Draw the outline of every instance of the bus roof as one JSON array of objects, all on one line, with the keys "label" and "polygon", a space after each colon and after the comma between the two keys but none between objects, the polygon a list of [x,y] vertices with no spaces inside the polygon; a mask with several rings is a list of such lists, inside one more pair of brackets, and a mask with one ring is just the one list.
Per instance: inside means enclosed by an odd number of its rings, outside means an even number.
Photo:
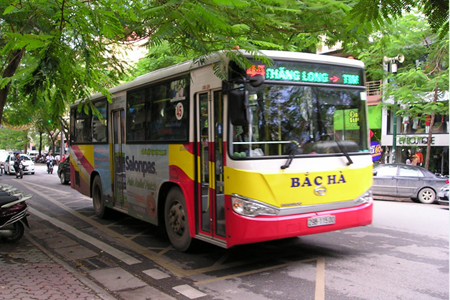
[{"label": "bus roof", "polygon": [[[206,63],[201,64],[196,60],[190,60],[171,66],[153,71],[135,78],[134,80],[112,88],[108,90],[112,94],[141,86],[148,83],[172,77],[202,67],[224,60],[225,54],[224,50],[205,57],[206,59]],[[260,53],[274,60],[300,61],[304,61],[312,63],[332,64],[358,68],[364,68],[364,64],[362,61],[333,56],[296,52],[283,51],[265,50],[261,50]],[[100,93],[91,95],[90,99],[93,100],[105,97]],[[245,56],[252,57],[250,53],[241,50]],[[78,100],[75,104],[77,104],[82,100]]]}]

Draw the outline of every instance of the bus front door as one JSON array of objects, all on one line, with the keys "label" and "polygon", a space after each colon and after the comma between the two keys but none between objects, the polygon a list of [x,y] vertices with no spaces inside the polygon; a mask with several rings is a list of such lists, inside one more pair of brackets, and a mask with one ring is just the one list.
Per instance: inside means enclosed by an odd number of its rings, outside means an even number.
[{"label": "bus front door", "polygon": [[223,144],[223,103],[221,91],[210,91],[210,92],[198,94],[197,103],[197,120],[198,162],[199,169],[197,173],[199,177],[197,181],[199,188],[198,198],[199,216],[199,232],[201,237],[207,237],[212,239],[221,240],[225,240],[225,220],[224,197],[223,172],[223,157],[224,153]]},{"label": "bus front door", "polygon": [[112,112],[113,128],[113,155],[112,159],[113,169],[113,205],[120,209],[124,209],[124,195],[126,187],[125,168],[125,161],[124,154],[123,150],[125,137],[124,133],[125,115],[123,108],[122,110],[117,110]]}]

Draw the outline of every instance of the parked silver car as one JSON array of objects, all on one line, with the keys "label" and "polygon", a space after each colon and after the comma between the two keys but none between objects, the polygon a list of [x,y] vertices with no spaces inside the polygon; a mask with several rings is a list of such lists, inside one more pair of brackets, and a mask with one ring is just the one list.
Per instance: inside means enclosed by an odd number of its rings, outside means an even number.
[{"label": "parked silver car", "polygon": [[417,166],[402,164],[383,164],[374,168],[373,173],[373,186],[372,191],[375,196],[408,197],[415,202],[419,202],[427,204],[436,203],[437,201],[437,194],[443,186],[449,182],[448,178],[437,176],[434,174],[421,167]]},{"label": "parked silver car", "polygon": [[443,186],[438,193],[438,202],[441,204],[449,204],[449,184],[448,184],[444,186]]}]

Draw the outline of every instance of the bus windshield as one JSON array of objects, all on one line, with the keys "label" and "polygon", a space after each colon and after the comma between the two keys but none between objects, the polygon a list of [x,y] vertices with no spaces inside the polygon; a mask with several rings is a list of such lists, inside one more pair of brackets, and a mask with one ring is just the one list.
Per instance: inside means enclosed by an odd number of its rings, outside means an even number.
[{"label": "bus windshield", "polygon": [[230,125],[231,143],[230,148],[233,158],[262,157],[269,157],[287,155],[299,155],[349,153],[369,152],[367,132],[365,104],[361,99],[361,94],[365,90],[356,88],[289,85],[265,84],[258,87],[248,87],[249,103],[249,117],[248,124]]}]

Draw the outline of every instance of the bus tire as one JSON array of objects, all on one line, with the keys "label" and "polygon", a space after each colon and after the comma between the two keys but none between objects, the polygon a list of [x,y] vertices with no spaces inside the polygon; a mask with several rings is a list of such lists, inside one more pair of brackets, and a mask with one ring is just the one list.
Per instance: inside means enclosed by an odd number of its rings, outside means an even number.
[{"label": "bus tire", "polygon": [[164,215],[166,231],[170,241],[174,248],[179,251],[184,252],[188,251],[190,249],[192,242],[192,238],[190,237],[189,224],[187,215],[186,204],[183,194],[179,188],[172,188],[169,192],[166,199],[165,206]]},{"label": "bus tire", "polygon": [[92,196],[94,211],[96,216],[101,219],[105,219],[108,218],[109,214],[109,208],[106,207],[104,197],[101,181],[99,176],[96,176],[93,181],[92,188]]}]

